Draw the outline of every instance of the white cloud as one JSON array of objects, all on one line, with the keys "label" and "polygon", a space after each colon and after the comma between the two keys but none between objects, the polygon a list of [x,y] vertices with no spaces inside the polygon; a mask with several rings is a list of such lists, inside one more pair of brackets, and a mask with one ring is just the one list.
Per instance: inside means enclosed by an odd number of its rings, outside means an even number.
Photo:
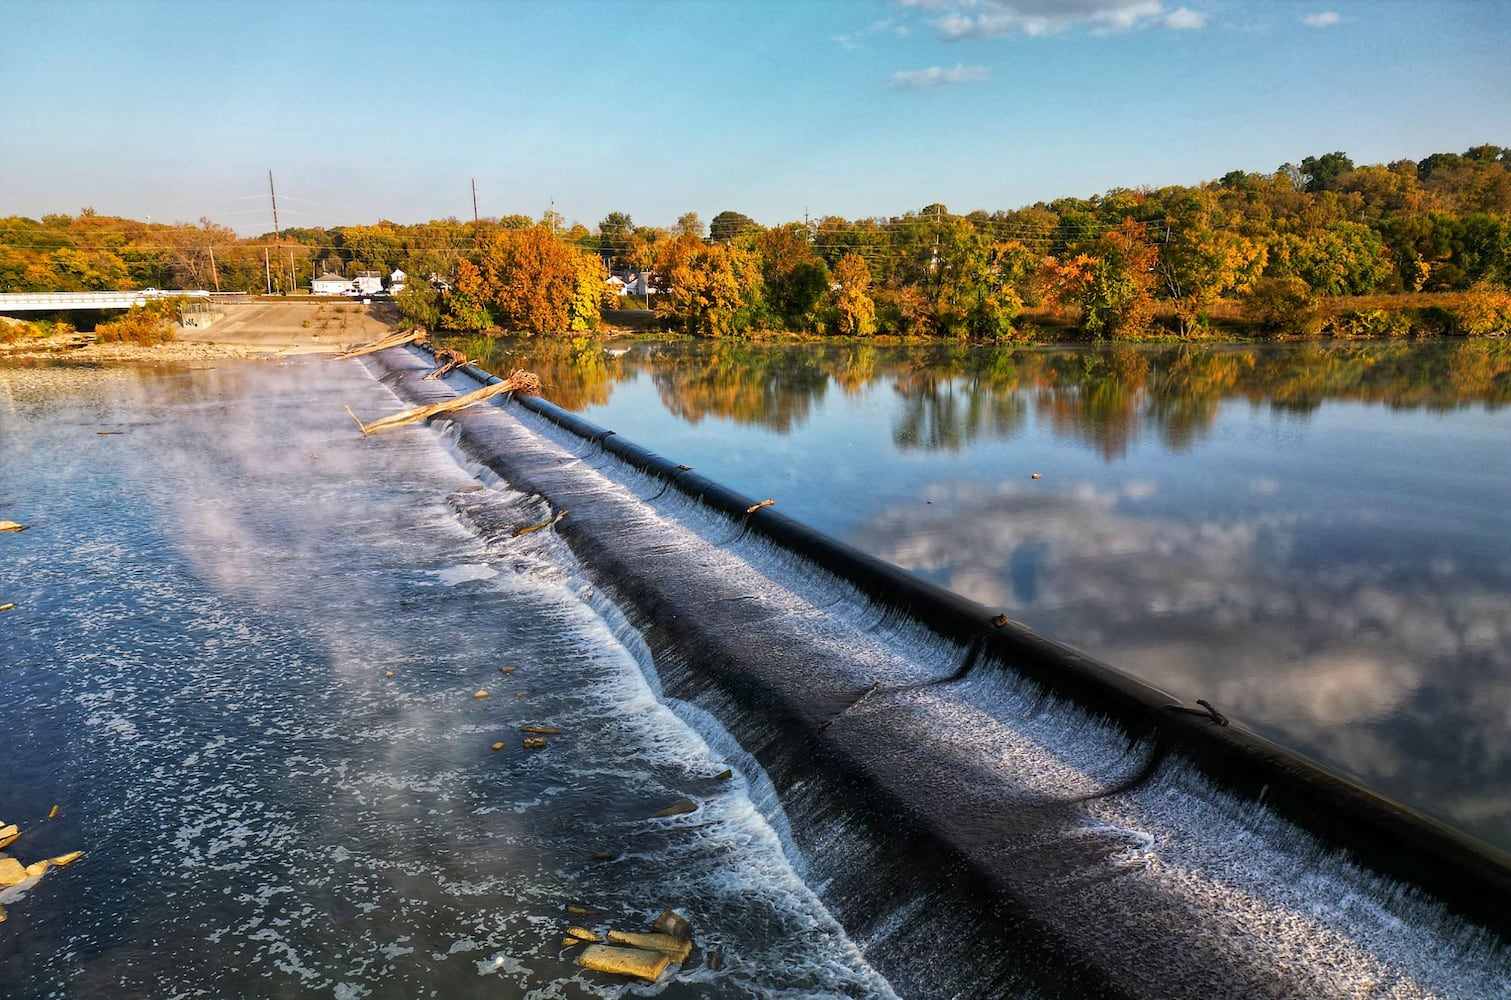
[{"label": "white cloud", "polygon": [[934,22],[943,40],[951,41],[987,38],[1019,33],[1031,37],[1044,36],[1081,28],[1099,34],[1112,34],[1144,27],[1163,27],[1176,30],[1198,29],[1206,25],[1207,14],[1184,7],[1169,12],[1159,0],[955,0],[949,3],[938,0],[903,0],[905,5],[942,13]]},{"label": "white cloud", "polygon": [[900,71],[894,74],[890,82],[890,86],[897,89],[925,89],[957,84],[985,82],[991,74],[986,66],[969,66],[958,64],[952,68],[932,67],[923,70],[907,71]]},{"label": "white cloud", "polygon": [[1185,7],[1181,7],[1171,12],[1164,17],[1161,22],[1164,26],[1173,30],[1194,30],[1204,27],[1208,16],[1200,12],[1193,11]]},{"label": "white cloud", "polygon": [[1326,11],[1307,15],[1302,18],[1302,22],[1309,27],[1318,28],[1326,27],[1340,23],[1342,17],[1335,11]]}]

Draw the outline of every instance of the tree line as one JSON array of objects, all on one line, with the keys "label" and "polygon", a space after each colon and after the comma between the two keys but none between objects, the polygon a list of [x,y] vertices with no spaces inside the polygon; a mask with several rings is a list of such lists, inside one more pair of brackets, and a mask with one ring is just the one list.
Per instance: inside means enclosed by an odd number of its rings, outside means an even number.
[{"label": "tree line", "polygon": [[1095,338],[1132,338],[1156,329],[1190,336],[1236,315],[1251,324],[1293,332],[1400,332],[1388,308],[1331,318],[1320,305],[1339,296],[1402,296],[1414,293],[1461,293],[1437,326],[1447,332],[1490,332],[1511,323],[1511,148],[1483,144],[1461,152],[1359,167],[1342,151],[1307,158],[1269,173],[1234,172],[1200,185],[1113,190],[1086,198],[1063,198],[1006,211],[954,213],[940,203],[891,217],[852,220],[836,216],[764,226],[740,212],[725,210],[706,224],[689,212],[670,228],[636,225],[628,212],[610,212],[593,230],[551,212],[542,217],[290,229],[246,239],[211,222],[169,226],[82,214],[0,220],[0,289],[85,290],[148,286],[260,291],[305,287],[314,274],[404,270],[410,281],[396,299],[408,318],[440,329],[574,334],[598,328],[604,306],[633,302],[607,294],[609,272],[648,276],[655,312],[666,327],[704,337],[765,330],[997,340],[1030,334],[1039,325],[1076,326]]}]

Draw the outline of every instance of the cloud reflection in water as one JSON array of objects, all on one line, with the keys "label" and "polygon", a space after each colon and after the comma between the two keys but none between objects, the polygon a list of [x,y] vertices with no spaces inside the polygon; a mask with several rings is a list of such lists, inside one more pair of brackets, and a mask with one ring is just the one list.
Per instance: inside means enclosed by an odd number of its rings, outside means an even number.
[{"label": "cloud reflection in water", "polygon": [[1511,595],[1402,546],[1391,561],[1320,552],[1310,544],[1301,514],[1277,511],[1192,523],[1141,514],[1139,501],[1155,496],[1150,485],[1138,482],[1115,491],[1082,486],[1054,495],[1021,485],[959,484],[934,486],[932,507],[898,507],[875,514],[857,533],[858,544],[1129,671],[1189,702],[1204,697],[1250,726],[1495,843],[1511,844],[1511,746],[1486,736],[1504,730],[1511,713]]}]

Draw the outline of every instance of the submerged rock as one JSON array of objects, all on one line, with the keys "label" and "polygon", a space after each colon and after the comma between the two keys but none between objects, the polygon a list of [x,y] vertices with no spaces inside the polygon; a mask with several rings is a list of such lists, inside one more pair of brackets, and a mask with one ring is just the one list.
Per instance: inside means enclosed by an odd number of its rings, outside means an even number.
[{"label": "submerged rock", "polygon": [[0,824],[0,849],[4,848],[20,837],[20,830],[15,824],[7,825]]},{"label": "submerged rock", "polygon": [[505,747],[505,743],[501,742],[496,742],[491,745],[491,749],[494,751],[502,751]]},{"label": "submerged rock", "polygon": [[480,699],[489,697],[489,691],[481,689],[474,693],[473,697],[476,699]]},{"label": "submerged rock", "polygon": [[534,736],[536,737],[526,737],[523,741],[523,745],[525,749],[542,749],[546,747],[547,743],[544,737]]},{"label": "submerged rock", "polygon": [[653,930],[658,933],[680,938],[690,938],[692,934],[691,924],[683,917],[671,909],[664,909],[653,923]]},{"label": "submerged rock", "polygon": [[578,926],[572,926],[567,929],[565,933],[567,937],[574,939],[581,943],[597,943],[602,941],[602,938],[596,933],[588,929]]},{"label": "submerged rock", "polygon": [[75,851],[50,859],[50,863],[59,867],[65,867],[82,857],[84,852],[80,851]]},{"label": "submerged rock", "polygon": [[0,532],[18,532],[26,530],[27,525],[23,525],[13,521],[5,520],[0,522]]}]

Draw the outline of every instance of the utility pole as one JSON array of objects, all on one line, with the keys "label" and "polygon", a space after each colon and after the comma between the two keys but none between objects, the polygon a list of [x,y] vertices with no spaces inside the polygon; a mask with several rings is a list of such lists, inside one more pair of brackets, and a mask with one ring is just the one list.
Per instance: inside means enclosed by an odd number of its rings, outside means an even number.
[{"label": "utility pole", "polygon": [[474,225],[477,226],[479,221],[476,182],[472,177],[472,198],[474,213]]},{"label": "utility pole", "polygon": [[290,276],[291,280],[290,293],[297,292],[297,272],[295,268],[294,256],[291,247],[288,252],[289,256]]},{"label": "utility pole", "polygon": [[268,172],[273,218],[275,229],[275,242],[281,242],[281,231],[279,225],[276,204],[276,194],[274,190],[273,175],[271,169]]},{"label": "utility pole", "polygon": [[207,247],[209,255],[212,272],[212,277],[217,294],[220,290],[218,279],[218,271],[215,260],[213,250],[213,244]]},{"label": "utility pole", "polygon": [[267,294],[272,295],[271,275],[268,246],[264,245],[265,266],[266,284]]}]

